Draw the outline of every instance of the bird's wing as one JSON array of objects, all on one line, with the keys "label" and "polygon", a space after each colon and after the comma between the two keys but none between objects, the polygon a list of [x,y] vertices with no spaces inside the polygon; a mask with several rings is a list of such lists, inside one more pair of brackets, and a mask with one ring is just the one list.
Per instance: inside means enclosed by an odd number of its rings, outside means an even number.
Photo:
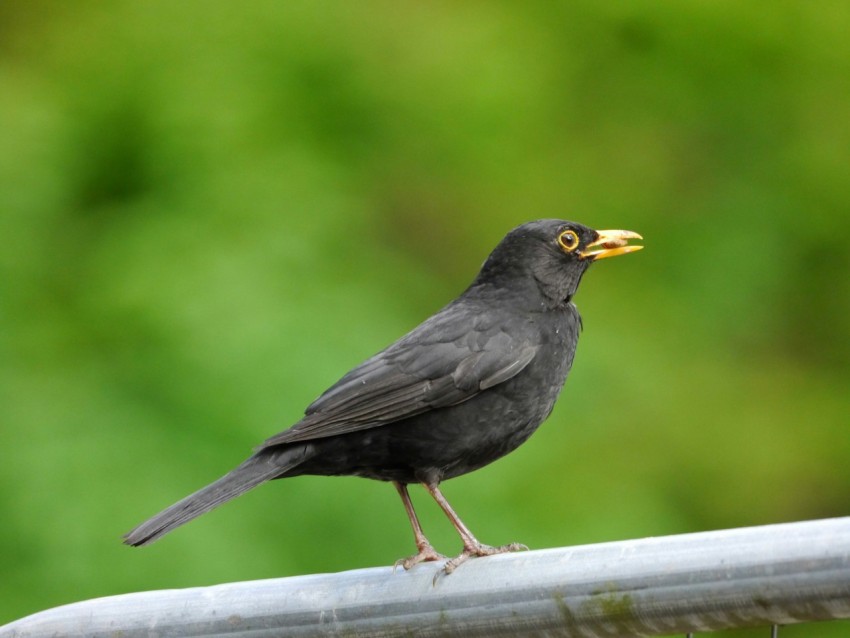
[{"label": "bird's wing", "polygon": [[467,308],[450,305],[401,339],[348,373],[308,407],[304,418],[295,425],[265,441],[262,447],[343,434],[387,424],[431,410],[456,404],[471,398],[480,392],[508,380],[520,372],[533,360],[538,348],[530,337],[531,325],[512,325],[510,332],[498,326],[492,316],[482,313],[473,313]]}]

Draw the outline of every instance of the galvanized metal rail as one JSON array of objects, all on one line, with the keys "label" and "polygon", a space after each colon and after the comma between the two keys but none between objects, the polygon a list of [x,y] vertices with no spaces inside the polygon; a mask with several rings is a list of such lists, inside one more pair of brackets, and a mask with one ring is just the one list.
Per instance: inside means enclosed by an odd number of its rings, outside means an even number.
[{"label": "galvanized metal rail", "polygon": [[436,563],[420,565],[408,572],[388,567],[178,590],[151,591],[90,600],[48,610],[0,627],[0,638],[61,636],[184,637],[188,636],[269,637],[345,636],[350,637],[429,636],[648,636],[844,618],[850,618],[850,517],[517,553],[472,560],[447,577]]}]

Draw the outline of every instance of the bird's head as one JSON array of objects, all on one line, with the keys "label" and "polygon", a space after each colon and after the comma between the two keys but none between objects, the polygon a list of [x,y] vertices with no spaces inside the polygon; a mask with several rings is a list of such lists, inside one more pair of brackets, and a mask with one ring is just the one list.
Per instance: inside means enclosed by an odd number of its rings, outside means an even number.
[{"label": "bird's head", "polygon": [[488,257],[473,285],[487,285],[540,296],[546,305],[558,305],[570,300],[577,289],[582,276],[592,262],[640,250],[643,246],[627,244],[630,239],[643,239],[638,233],[624,230],[595,230],[575,222],[548,219],[526,223],[510,231]]}]

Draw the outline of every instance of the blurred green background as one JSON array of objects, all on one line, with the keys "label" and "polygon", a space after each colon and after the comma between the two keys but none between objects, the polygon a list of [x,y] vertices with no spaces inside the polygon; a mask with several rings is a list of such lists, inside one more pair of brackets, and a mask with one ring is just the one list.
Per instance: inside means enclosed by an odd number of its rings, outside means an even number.
[{"label": "blurred green background", "polygon": [[[521,541],[535,548],[846,515],[850,493],[850,48],[850,6],[845,2],[434,2],[128,2],[0,2],[0,531],[0,623],[61,603],[117,593],[387,565],[414,549],[399,497],[390,486],[352,478],[298,478],[261,487],[145,549],[122,546],[121,533],[239,463],[259,441],[297,421],[306,405],[348,369],[398,337],[463,290],[489,251],[511,227],[535,218],[560,216],[600,228],[628,228],[644,234],[646,251],[593,267],[576,299],[586,324],[573,371],[555,413],[526,446],[492,466],[444,485],[447,496],[483,542]],[[413,494],[429,537],[446,554],[460,545],[438,508],[418,488]],[[841,624],[827,624],[817,634],[841,635]]]}]

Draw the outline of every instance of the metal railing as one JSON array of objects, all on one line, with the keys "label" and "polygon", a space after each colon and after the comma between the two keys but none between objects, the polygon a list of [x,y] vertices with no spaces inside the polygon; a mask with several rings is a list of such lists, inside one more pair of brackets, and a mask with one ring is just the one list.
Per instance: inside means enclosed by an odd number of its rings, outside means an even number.
[{"label": "metal railing", "polygon": [[387,567],[177,590],[143,592],[85,601],[44,611],[0,627],[0,637],[83,636],[132,638],[146,636],[310,637],[315,636],[375,637],[404,636],[650,636],[850,618],[850,517],[507,554],[472,560],[447,577],[436,563],[420,564],[408,572]]}]

